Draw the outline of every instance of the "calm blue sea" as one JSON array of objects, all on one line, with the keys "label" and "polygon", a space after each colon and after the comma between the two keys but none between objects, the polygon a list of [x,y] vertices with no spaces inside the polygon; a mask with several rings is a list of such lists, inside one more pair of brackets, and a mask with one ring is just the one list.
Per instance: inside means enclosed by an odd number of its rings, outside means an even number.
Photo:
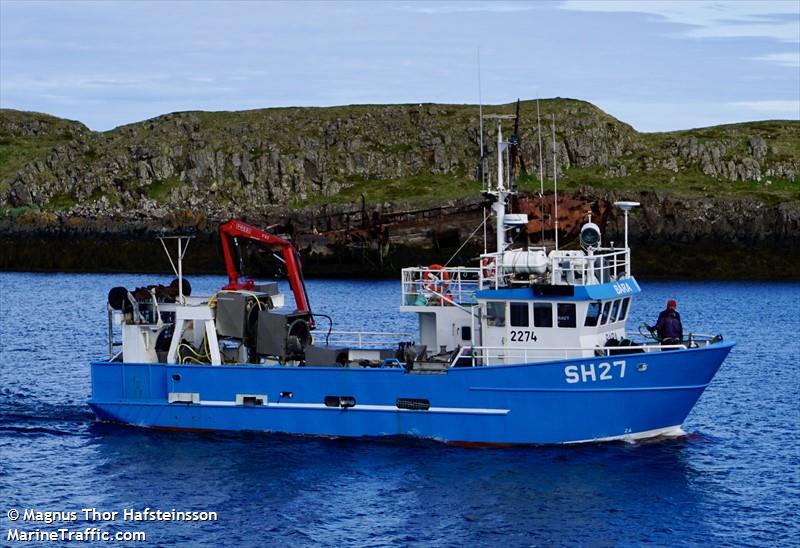
[{"label": "calm blue sea", "polygon": [[[85,402],[90,392],[88,361],[106,356],[106,293],[111,286],[170,282],[167,276],[0,273],[0,545],[10,544],[6,537],[11,526],[27,530],[86,529],[87,522],[48,525],[8,520],[9,508],[78,512],[83,508],[122,512],[123,508],[190,509],[219,512],[216,523],[95,523],[106,531],[143,530],[148,536],[147,546],[400,546],[717,545],[798,546],[800,535],[800,284],[747,282],[642,282],[644,294],[635,304],[630,325],[653,320],[668,298],[676,298],[688,331],[719,333],[739,342],[685,424],[686,436],[671,441],[506,449],[461,449],[428,442],[349,441],[266,435],[168,433],[95,423]],[[334,316],[338,328],[402,331],[415,329],[415,319],[399,314],[399,281],[308,281],[314,310]],[[210,292],[224,284],[222,277],[190,276],[195,292]]]}]

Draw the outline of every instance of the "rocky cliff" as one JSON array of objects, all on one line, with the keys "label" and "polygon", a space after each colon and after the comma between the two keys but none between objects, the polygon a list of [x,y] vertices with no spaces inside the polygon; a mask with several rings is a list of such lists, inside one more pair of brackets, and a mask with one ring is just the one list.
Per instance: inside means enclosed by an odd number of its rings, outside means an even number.
[{"label": "rocky cliff", "polygon": [[[201,251],[196,268],[216,267],[213,233],[217,222],[237,215],[259,224],[277,224],[304,246],[311,269],[323,273],[381,273],[450,253],[481,219],[478,120],[475,106],[421,104],[409,105],[269,109],[240,112],[191,112],[171,114],[101,133],[91,131],[81,124],[40,114],[0,110],[0,238],[6,250],[0,268],[85,269],[152,269],[151,235],[159,230],[191,227],[198,231]],[[760,257],[756,263],[798,248],[800,237],[800,121],[769,121],[645,135],[585,102],[557,99],[540,101],[543,119],[556,118],[556,165],[548,127],[543,128],[542,169],[548,183],[557,172],[562,193],[561,222],[567,238],[590,209],[603,216],[609,236],[619,236],[619,218],[606,204],[619,195],[640,200],[644,205],[631,222],[634,241],[655,249],[653,262],[642,256],[645,273],[671,275],[658,266],[665,253],[696,258],[713,249],[719,257],[712,275],[758,275],[763,264],[742,268],[742,257]],[[537,189],[540,152],[534,102],[522,102],[520,126],[520,209],[530,208],[532,234],[539,234],[539,203],[531,194]],[[487,126],[484,139],[491,158],[496,136]],[[786,276],[797,276],[796,261],[781,264]],[[511,113],[515,105],[502,105],[486,111]],[[552,196],[547,196],[546,219],[552,223]],[[34,249],[43,243],[55,251],[43,254]]]}]

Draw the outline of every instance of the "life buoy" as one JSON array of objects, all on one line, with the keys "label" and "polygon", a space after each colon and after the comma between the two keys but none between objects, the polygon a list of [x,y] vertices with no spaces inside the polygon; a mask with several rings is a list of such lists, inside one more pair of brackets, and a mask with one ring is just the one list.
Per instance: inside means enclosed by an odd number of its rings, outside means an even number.
[{"label": "life buoy", "polygon": [[[423,288],[434,293],[441,295],[446,291],[449,284],[450,276],[443,265],[433,264],[428,266],[423,275]],[[439,271],[438,273],[433,271]]]},{"label": "life buoy", "polygon": [[484,279],[491,279],[495,278],[496,273],[495,260],[493,257],[486,257],[482,259],[482,275]]}]

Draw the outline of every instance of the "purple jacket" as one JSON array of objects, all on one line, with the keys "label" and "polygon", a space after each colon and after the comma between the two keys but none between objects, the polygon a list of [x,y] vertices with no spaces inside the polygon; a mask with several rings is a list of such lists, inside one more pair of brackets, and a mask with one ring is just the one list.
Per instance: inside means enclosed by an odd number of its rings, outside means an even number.
[{"label": "purple jacket", "polygon": [[668,339],[672,339],[678,341],[682,341],[683,337],[683,330],[680,315],[675,309],[666,309],[660,313],[655,327],[657,331],[660,340],[664,341]]}]

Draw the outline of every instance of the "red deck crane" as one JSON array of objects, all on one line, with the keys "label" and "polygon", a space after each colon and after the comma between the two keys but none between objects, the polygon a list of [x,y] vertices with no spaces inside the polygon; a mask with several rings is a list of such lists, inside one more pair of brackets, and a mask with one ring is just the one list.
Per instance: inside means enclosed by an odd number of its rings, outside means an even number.
[{"label": "red deck crane", "polygon": [[[294,295],[298,312],[306,312],[311,313],[308,297],[303,278],[300,257],[294,246],[288,241],[238,220],[231,220],[222,224],[219,229],[220,236],[229,283],[222,289],[229,290],[255,290],[255,284],[254,280],[240,280],[241,275],[234,259],[231,240],[238,238],[245,238],[271,248],[280,248],[287,272],[287,277]],[[313,329],[313,317],[309,323]]]}]

